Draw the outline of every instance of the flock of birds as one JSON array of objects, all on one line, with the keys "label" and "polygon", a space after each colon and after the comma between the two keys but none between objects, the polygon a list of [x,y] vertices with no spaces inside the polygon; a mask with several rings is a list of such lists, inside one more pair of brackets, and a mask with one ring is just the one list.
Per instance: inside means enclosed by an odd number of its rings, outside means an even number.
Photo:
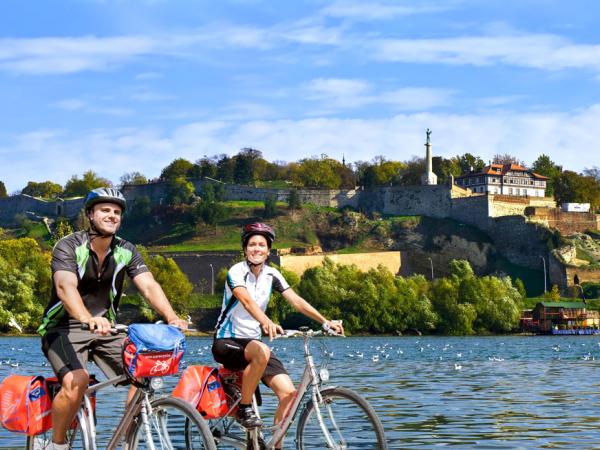
[{"label": "flock of birds", "polygon": [[[463,369],[463,364],[469,364],[470,357],[463,358],[464,351],[457,351],[452,344],[446,343],[441,346],[419,340],[414,341],[409,344],[406,340],[398,341],[392,340],[392,342],[359,347],[348,344],[334,352],[324,349],[324,356],[331,360],[338,360],[342,359],[353,360],[355,364],[362,362],[369,364],[377,363],[382,364],[389,360],[395,360],[408,357],[412,359],[411,353],[423,353],[426,358],[449,362],[449,367],[458,371]],[[556,359],[561,359],[561,355],[572,357],[575,348],[588,346],[586,353],[577,355],[577,359],[585,361],[595,361],[595,356],[589,348],[599,346],[600,342],[590,343],[583,342],[578,345],[569,343],[562,345],[558,343],[551,346],[551,350],[557,353]],[[192,349],[190,344],[183,364],[214,364],[211,351],[211,345],[203,341],[199,347]],[[0,368],[5,367],[10,371],[23,366],[30,366],[18,356],[22,353],[31,353],[19,347],[9,347],[11,357],[7,359],[0,359]],[[272,346],[271,349],[283,362],[291,365],[296,363],[296,358],[287,354],[288,344],[284,346]],[[505,358],[497,354],[486,355],[489,362],[504,362]],[[42,367],[48,367],[48,363],[40,354],[39,363]],[[495,347],[497,351],[503,348],[504,342]],[[313,354],[318,355],[319,349],[315,346]],[[469,356],[473,355],[473,349],[468,350]]]}]

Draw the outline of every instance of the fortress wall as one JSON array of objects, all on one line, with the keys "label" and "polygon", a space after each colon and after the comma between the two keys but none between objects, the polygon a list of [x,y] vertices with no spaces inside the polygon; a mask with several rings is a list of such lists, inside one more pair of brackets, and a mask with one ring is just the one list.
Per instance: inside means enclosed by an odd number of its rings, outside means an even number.
[{"label": "fortress wall", "polygon": [[382,265],[392,272],[393,274],[397,274],[400,270],[401,264],[401,253],[397,251],[389,252],[377,252],[365,254],[343,254],[321,255],[284,255],[280,256],[280,265],[287,270],[291,271],[301,276],[307,269],[321,265],[326,257],[331,259],[334,263],[347,265],[354,264],[362,271],[367,271],[371,269],[377,268],[378,265]]},{"label": "fortress wall", "polygon": [[365,199],[362,199],[363,204],[368,202],[378,206],[383,214],[406,215],[424,215],[439,218],[448,217],[452,207],[452,201],[449,188],[444,185],[435,185],[431,186],[399,186],[379,189],[372,201],[369,199],[375,190],[369,191],[365,191]]},{"label": "fortress wall", "polygon": [[19,214],[23,214],[27,216],[56,218],[59,217],[66,217],[70,219],[77,217],[83,206],[83,198],[78,198],[63,200],[61,199],[49,201],[24,194],[20,194],[5,198],[0,198],[0,225],[9,226],[16,225],[15,220],[15,215]]},{"label": "fortress wall", "polygon": [[476,226],[484,230],[488,230],[491,225],[491,221],[488,216],[490,207],[489,202],[489,197],[485,195],[480,195],[471,197],[455,198],[452,199],[452,207],[450,211],[449,217],[461,222]]},{"label": "fortress wall", "polygon": [[548,227],[558,229],[564,235],[570,235],[578,232],[580,233],[589,230],[600,230],[600,215],[592,213],[569,212],[565,212],[557,209],[553,209],[545,207],[534,207],[528,209],[527,213],[531,221],[542,223]]},{"label": "fortress wall", "polygon": [[548,262],[548,249],[547,242],[552,236],[551,231],[544,227],[534,223],[527,222],[524,216],[508,216],[494,219],[489,230],[489,234],[499,252],[506,257],[513,263],[538,270],[542,267],[541,257],[545,257]]},{"label": "fortress wall", "polygon": [[568,286],[572,286],[574,283],[575,274],[579,279],[580,284],[585,282],[589,282],[600,283],[600,269],[592,269],[584,267],[565,266],[566,274],[566,281]]}]

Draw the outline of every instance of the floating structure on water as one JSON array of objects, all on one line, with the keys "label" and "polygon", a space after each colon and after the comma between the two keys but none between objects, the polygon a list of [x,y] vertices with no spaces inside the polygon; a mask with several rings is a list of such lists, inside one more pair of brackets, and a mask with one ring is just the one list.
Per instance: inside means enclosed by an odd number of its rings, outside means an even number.
[{"label": "floating structure on water", "polygon": [[571,302],[560,302],[547,301],[537,303],[534,309],[523,311],[520,322],[522,331],[538,334],[567,335],[593,335],[600,334],[600,312],[596,311],[587,310],[586,303],[581,301]]}]

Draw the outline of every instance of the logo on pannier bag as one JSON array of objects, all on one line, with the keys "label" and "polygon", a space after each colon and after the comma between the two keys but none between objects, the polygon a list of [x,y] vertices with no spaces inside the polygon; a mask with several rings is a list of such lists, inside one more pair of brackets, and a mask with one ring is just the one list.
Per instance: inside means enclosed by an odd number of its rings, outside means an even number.
[{"label": "logo on pannier bag", "polygon": [[170,361],[157,360],[151,369],[150,371],[150,375],[158,375],[160,374],[165,373],[169,370],[170,366]]},{"label": "logo on pannier bag", "polygon": [[46,393],[42,387],[38,386],[33,389],[29,392],[29,400],[31,401],[35,401],[39,400],[42,396],[46,395]]}]

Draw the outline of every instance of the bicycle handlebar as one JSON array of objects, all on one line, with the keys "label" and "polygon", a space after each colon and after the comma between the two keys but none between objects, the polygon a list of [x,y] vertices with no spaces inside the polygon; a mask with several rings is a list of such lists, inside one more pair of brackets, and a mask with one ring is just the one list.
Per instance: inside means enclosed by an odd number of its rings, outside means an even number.
[{"label": "bicycle handlebar", "polygon": [[[119,334],[124,334],[128,331],[128,326],[123,324],[115,324],[114,326],[110,328],[109,332],[114,335]],[[88,323],[81,323],[81,326],[80,324],[82,330],[90,330],[90,327]]]},{"label": "bicycle handlebar", "polygon": [[325,332],[321,330],[313,330],[306,327],[302,327],[298,330],[284,330],[284,334],[274,336],[274,339],[288,338],[290,337],[301,336],[305,337],[306,336],[310,337],[321,336],[325,335],[335,337],[345,337],[345,335],[336,333],[332,330]]}]

